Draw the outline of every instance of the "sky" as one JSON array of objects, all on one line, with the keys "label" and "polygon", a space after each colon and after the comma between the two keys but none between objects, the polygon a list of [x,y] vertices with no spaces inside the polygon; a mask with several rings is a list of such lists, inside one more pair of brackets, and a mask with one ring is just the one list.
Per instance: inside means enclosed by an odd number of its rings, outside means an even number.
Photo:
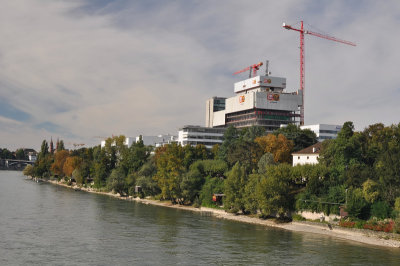
[{"label": "sky", "polygon": [[0,12],[0,147],[14,150],[18,148],[39,148],[43,139],[63,139],[69,149],[75,143],[83,143],[88,147],[100,144],[101,138],[121,134],[132,137],[141,135],[177,134],[177,130],[184,125],[205,125],[205,101],[213,96],[233,97],[233,83],[245,79],[248,74],[232,75],[236,71],[258,62],[268,60],[272,76],[287,77],[287,92],[296,91],[299,86],[299,33],[281,28],[283,22],[298,27],[303,19],[306,29],[326,34],[357,43],[356,47],[342,44],[309,35],[305,35],[305,124],[341,124],[351,120],[357,130],[362,130],[369,125],[381,122],[387,125],[400,123],[400,50],[400,2],[396,0],[379,1],[347,0],[328,1],[314,0],[279,1],[193,0],[170,1],[152,0],[3,0]]}]

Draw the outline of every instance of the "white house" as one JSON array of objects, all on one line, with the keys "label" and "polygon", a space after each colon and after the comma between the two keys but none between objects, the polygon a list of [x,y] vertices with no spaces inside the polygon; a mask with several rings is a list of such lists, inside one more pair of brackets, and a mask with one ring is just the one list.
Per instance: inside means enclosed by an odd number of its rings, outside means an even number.
[{"label": "white house", "polygon": [[297,152],[293,153],[292,152],[293,160],[293,166],[295,166],[299,164],[303,165],[306,164],[318,164],[318,160],[320,152],[322,147],[322,144],[323,143],[319,142],[315,144]]}]

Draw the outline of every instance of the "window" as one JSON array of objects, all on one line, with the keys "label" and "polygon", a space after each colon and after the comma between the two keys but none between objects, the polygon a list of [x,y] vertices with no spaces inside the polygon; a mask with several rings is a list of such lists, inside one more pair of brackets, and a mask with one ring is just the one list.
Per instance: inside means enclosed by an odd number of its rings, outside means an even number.
[{"label": "window", "polygon": [[298,156],[298,159],[300,159],[300,156]]},{"label": "window", "polygon": [[309,156],[307,156],[307,161],[309,158]]}]

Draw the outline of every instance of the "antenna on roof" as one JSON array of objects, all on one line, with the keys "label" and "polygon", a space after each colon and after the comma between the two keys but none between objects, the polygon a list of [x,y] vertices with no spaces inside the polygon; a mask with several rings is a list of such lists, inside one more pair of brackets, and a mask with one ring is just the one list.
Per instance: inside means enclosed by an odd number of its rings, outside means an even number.
[{"label": "antenna on roof", "polygon": [[270,60],[266,60],[266,66],[265,75],[268,76],[272,73],[268,71],[269,61]]}]

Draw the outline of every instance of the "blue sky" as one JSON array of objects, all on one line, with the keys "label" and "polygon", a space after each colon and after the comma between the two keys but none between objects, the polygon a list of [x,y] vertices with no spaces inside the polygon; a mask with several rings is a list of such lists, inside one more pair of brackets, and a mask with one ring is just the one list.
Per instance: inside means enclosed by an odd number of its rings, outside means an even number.
[{"label": "blue sky", "polygon": [[297,91],[299,82],[299,37],[296,32],[284,30],[281,23],[295,24],[304,19],[307,29],[320,31],[357,43],[357,48],[310,36],[305,39],[306,61],[306,77],[305,116],[306,124],[321,123],[341,124],[346,121],[353,121],[358,130],[380,121],[388,125],[400,122],[399,113],[400,76],[398,71],[400,36],[400,1],[319,1],[311,0],[289,1],[186,1],[68,0],[4,0],[0,12],[0,147],[15,149],[21,147],[38,148],[43,139],[59,138],[68,143],[86,143],[88,147],[99,143],[98,136],[124,135],[128,136],[176,133],[178,128],[187,124],[204,124],[206,99],[213,96],[233,96],[233,83],[247,75],[232,76],[233,72],[260,61],[270,60],[272,75],[287,77],[287,91]]}]

